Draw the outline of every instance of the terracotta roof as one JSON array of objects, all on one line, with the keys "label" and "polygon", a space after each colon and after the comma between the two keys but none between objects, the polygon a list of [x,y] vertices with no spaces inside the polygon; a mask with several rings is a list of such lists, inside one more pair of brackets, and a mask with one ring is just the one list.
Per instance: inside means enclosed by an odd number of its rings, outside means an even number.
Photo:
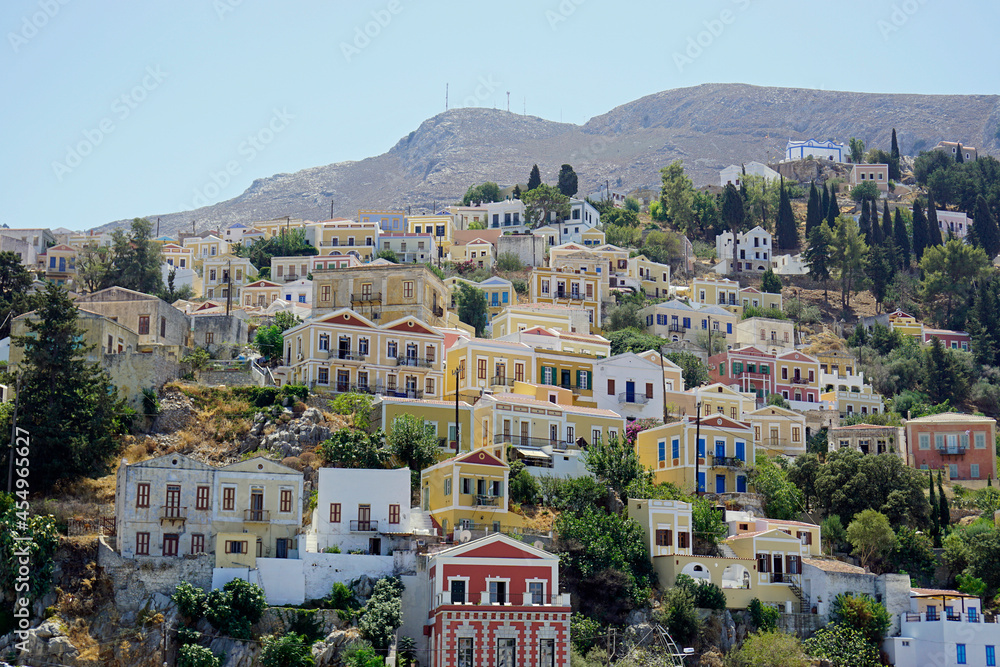
[{"label": "terracotta roof", "polygon": [[818,528],[819,526],[811,523],[805,522],[786,520],[779,520],[764,518],[758,519],[765,521],[771,524],[780,525],[803,526],[803,527]]},{"label": "terracotta roof", "polygon": [[815,567],[824,571],[849,574],[862,574],[866,573],[865,569],[842,561],[829,559],[802,558],[802,563],[808,565]]},{"label": "terracotta roof", "polygon": [[749,538],[769,532],[773,529],[769,529],[767,530],[755,531],[743,533],[736,535],[727,537],[725,541],[730,541]]},{"label": "terracotta roof", "polygon": [[922,597],[940,597],[942,596],[968,598],[975,598],[978,596],[962,593],[954,590],[944,589],[912,588],[911,591],[911,596]]},{"label": "terracotta roof", "polygon": [[947,412],[916,418],[908,421],[908,423],[938,423],[961,422],[995,422],[995,420],[989,417],[973,415],[962,413],[955,413]]}]

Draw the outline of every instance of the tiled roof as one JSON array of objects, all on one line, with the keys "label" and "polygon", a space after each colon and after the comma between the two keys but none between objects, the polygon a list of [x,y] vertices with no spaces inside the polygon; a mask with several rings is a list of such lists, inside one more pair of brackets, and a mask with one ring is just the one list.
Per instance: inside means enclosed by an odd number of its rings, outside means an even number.
[{"label": "tiled roof", "polygon": [[946,589],[911,588],[911,595],[921,597],[933,597],[946,596],[953,597],[974,598],[977,596],[963,593],[954,590]]},{"label": "tiled roof", "polygon": [[829,559],[802,558],[803,564],[812,566],[827,572],[843,573],[848,574],[864,574],[866,571],[862,568],[842,561]]},{"label": "tiled roof", "polygon": [[819,526],[815,524],[805,522],[786,520],[779,520],[773,519],[763,518],[759,520],[765,521],[770,524],[780,525],[801,526],[803,527],[818,528]]},{"label": "tiled roof", "polygon": [[[416,405],[442,406],[449,407],[455,407],[455,401],[450,401],[427,399],[417,399],[402,397],[381,396],[380,399],[383,402],[389,402],[406,403]],[[464,401],[459,401],[459,407],[469,407],[468,403]]]},{"label": "tiled roof", "polygon": [[962,413],[953,413],[948,412],[916,418],[908,421],[908,423],[938,423],[961,422],[995,422],[992,418],[981,416]]}]

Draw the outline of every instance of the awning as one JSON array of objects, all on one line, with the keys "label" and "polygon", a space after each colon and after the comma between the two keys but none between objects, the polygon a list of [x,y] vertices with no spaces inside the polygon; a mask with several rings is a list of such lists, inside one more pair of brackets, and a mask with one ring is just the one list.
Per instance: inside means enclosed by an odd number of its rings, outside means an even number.
[{"label": "awning", "polygon": [[515,447],[516,451],[526,458],[532,458],[549,460],[551,457],[540,450],[520,447]]}]

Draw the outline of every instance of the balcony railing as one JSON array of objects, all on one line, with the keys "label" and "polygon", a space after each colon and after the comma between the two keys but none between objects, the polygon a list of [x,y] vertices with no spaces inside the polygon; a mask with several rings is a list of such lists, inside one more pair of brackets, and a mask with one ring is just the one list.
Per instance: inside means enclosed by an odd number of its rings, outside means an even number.
[{"label": "balcony railing", "polygon": [[618,402],[622,404],[639,404],[644,405],[648,403],[650,399],[644,394],[624,392],[618,393]]},{"label": "balcony railing", "polygon": [[791,384],[801,385],[805,385],[810,384],[811,381],[805,378],[799,377],[795,377],[791,379]]},{"label": "balcony railing", "polygon": [[940,622],[944,621],[953,622],[982,623],[988,623],[993,624],[997,623],[997,617],[984,615],[979,613],[972,614],[966,613],[957,613],[943,614],[939,612],[929,613],[919,613],[907,612],[904,617],[904,621],[908,623],[933,622]]},{"label": "balcony railing", "polygon": [[508,443],[515,447],[518,446],[535,447],[539,448],[549,446],[559,449],[575,445],[575,441],[571,442],[557,439],[540,438],[510,434],[496,434],[494,438],[494,444],[503,444]]},{"label": "balcony railing", "polygon": [[484,506],[495,507],[499,506],[502,499],[501,496],[488,495],[476,494],[476,506]]},{"label": "balcony railing", "polygon": [[474,593],[468,593],[454,600],[450,592],[441,592],[436,595],[436,606],[450,605],[491,606],[507,605],[512,606],[553,606],[560,607],[571,606],[570,594],[566,593],[551,595],[540,595],[529,593],[509,593],[503,597],[503,601],[490,596],[489,591],[481,591],[478,595]]},{"label": "balcony railing", "polygon": [[557,290],[554,294],[555,298],[562,299],[577,300],[581,301],[585,299],[580,292],[571,292],[561,291]]},{"label": "balcony railing", "polygon": [[397,356],[396,358],[397,366],[417,367],[424,368],[432,368],[435,361],[434,359],[420,358],[412,356]]},{"label": "balcony railing", "polygon": [[737,457],[719,456],[712,456],[712,466],[715,467],[741,468],[746,464],[743,460]]},{"label": "balcony railing", "polygon": [[438,305],[439,306],[433,306],[432,312],[435,317],[444,317],[444,311],[443,307]]},{"label": "balcony railing", "polygon": [[378,532],[378,520],[350,520],[350,532]]},{"label": "balcony railing", "polygon": [[680,324],[674,323],[668,324],[668,331],[673,332],[685,332],[688,328]]},{"label": "balcony railing", "polygon": [[160,519],[181,520],[186,519],[187,507],[168,505],[161,506]]},{"label": "balcony railing", "polygon": [[374,302],[382,300],[382,292],[362,292],[360,293],[352,293],[351,298],[352,302],[355,303]]},{"label": "balcony railing", "polygon": [[244,521],[249,522],[270,522],[270,514],[269,510],[257,509],[246,509],[244,512]]},{"label": "balcony railing", "polygon": [[491,386],[502,386],[513,387],[515,382],[514,378],[505,376],[494,376],[490,382]]},{"label": "balcony railing", "polygon": [[328,359],[332,359],[356,361],[365,361],[368,355],[367,354],[363,354],[359,351],[341,350],[334,350],[329,353]]},{"label": "balcony railing", "polygon": [[960,446],[951,446],[937,447],[936,449],[941,456],[961,456],[965,454],[968,448],[958,445]]}]

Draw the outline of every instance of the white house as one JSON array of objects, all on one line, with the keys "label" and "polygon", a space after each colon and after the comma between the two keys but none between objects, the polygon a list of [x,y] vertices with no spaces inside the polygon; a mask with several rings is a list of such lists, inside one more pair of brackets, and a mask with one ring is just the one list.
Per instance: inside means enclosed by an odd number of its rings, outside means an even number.
[{"label": "white house", "polygon": [[947,241],[949,234],[959,239],[963,239],[967,236],[969,228],[974,222],[965,212],[959,212],[936,210],[936,214],[940,231],[943,239]]},{"label": "white house", "polygon": [[837,162],[844,162],[844,156],[847,150],[844,144],[831,141],[818,141],[814,139],[803,141],[794,141],[789,139],[786,146],[785,161],[801,160],[810,157]]},{"label": "white house", "polygon": [[792,254],[775,255],[772,259],[772,269],[776,275],[807,275],[809,271],[809,266],[805,261],[801,253],[792,255]]},{"label": "white house", "polygon": [[741,165],[731,165],[725,168],[720,171],[720,185],[723,187],[730,183],[739,188],[742,183],[742,179],[745,171],[746,175],[753,175],[760,176],[769,181],[778,181],[780,178],[780,174],[763,163],[752,161]]},{"label": "white house", "polygon": [[737,261],[738,266],[731,266],[733,261],[734,239],[732,232],[726,231],[716,237],[716,249],[717,257],[720,261],[720,265],[715,268],[716,272],[725,274],[735,269],[752,272],[763,272],[770,268],[773,260],[772,251],[772,235],[760,226],[756,226],[752,229],[738,234]]},{"label": "white house", "polygon": [[281,300],[288,302],[293,302],[307,307],[311,307],[313,288],[313,281],[306,279],[302,279],[286,283],[281,286]]},{"label": "white house", "polygon": [[310,546],[315,535],[317,552],[338,546],[345,553],[351,550],[361,550],[370,555],[390,555],[411,534],[410,519],[411,477],[409,468],[387,469],[361,469],[319,468],[317,489],[317,506],[313,513],[311,533],[308,539]]},{"label": "white house", "polygon": [[948,667],[960,665],[996,665],[997,647],[1000,643],[1000,624],[991,618],[989,623],[982,614],[981,603],[978,597],[952,590],[924,589],[911,589],[910,610],[899,614],[899,636],[889,637],[883,643],[883,649],[888,656],[890,664],[900,667],[915,667],[929,665]]},{"label": "white house", "polygon": [[612,395],[600,390],[594,392],[598,408],[610,410],[619,414],[627,420],[646,418],[662,419],[664,412],[664,378],[663,369],[657,364],[630,352],[620,354],[594,361],[594,386],[600,388],[607,386],[607,378],[614,378],[620,391]]}]

